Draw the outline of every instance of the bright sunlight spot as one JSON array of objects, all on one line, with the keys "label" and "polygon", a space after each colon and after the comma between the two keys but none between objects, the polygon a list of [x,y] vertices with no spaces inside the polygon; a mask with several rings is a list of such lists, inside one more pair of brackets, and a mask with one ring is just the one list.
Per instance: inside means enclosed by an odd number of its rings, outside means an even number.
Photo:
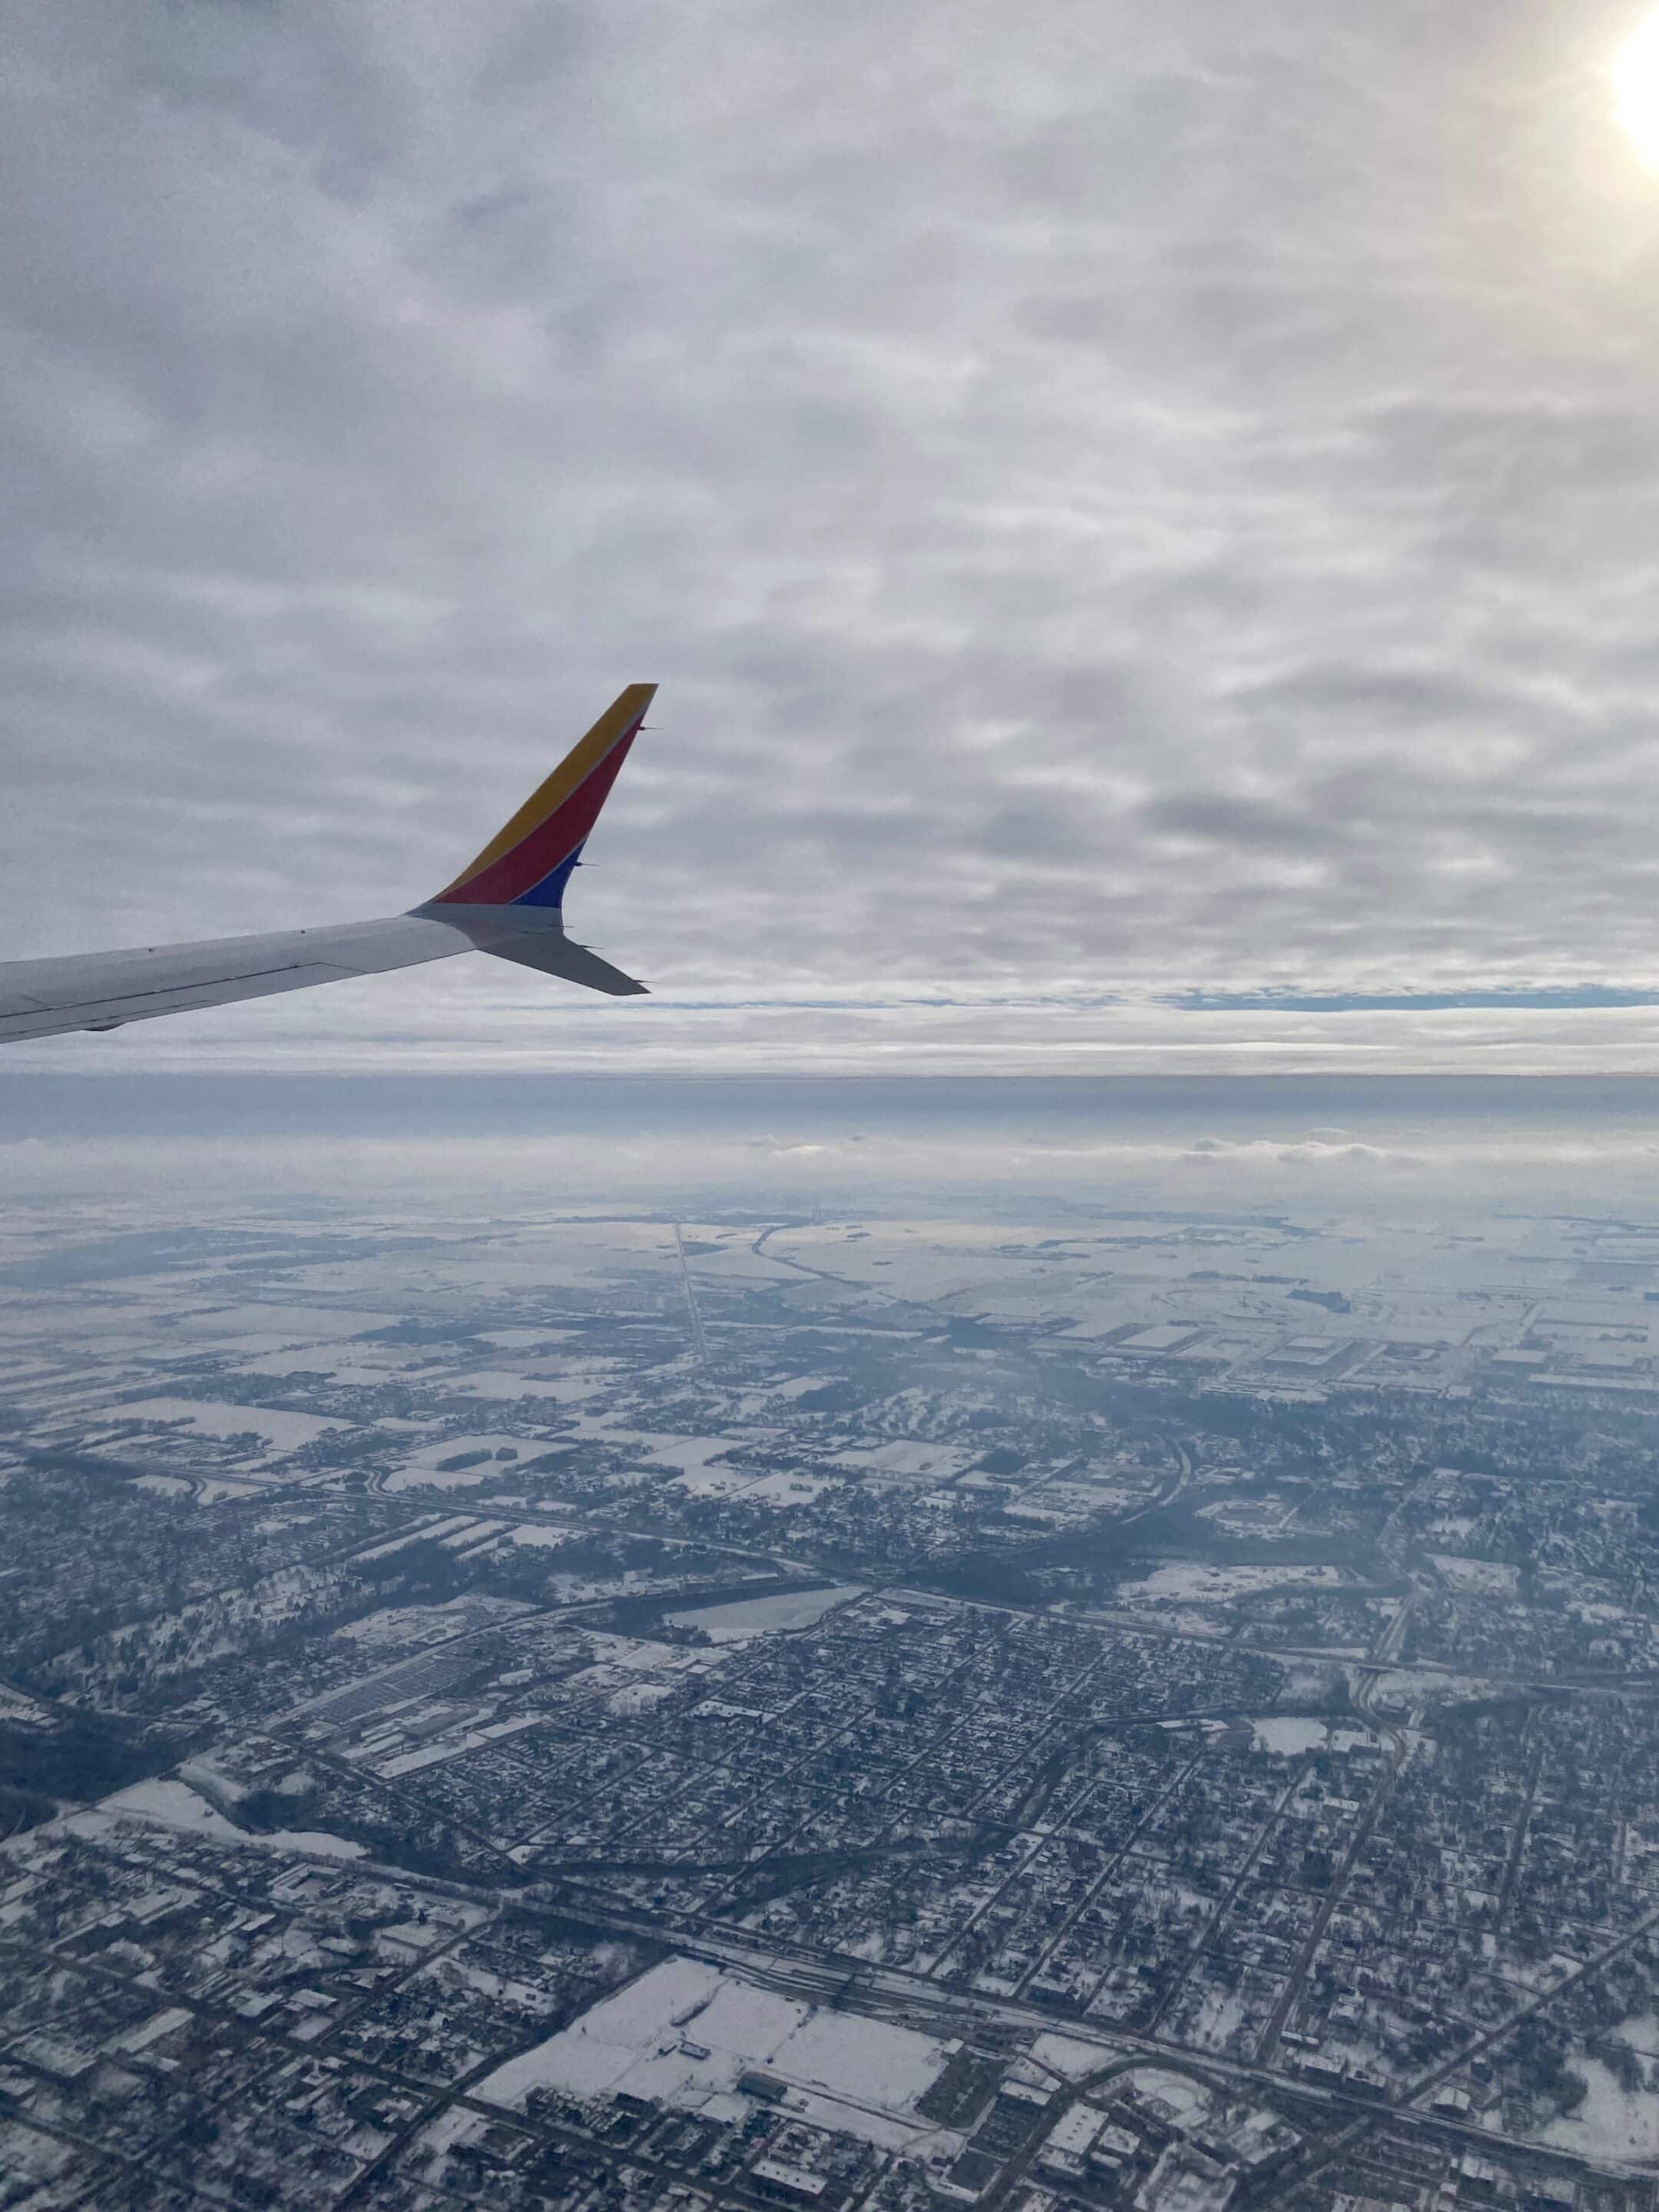
[{"label": "bright sunlight spot", "polygon": [[1645,21],[1627,40],[1618,56],[1613,72],[1616,96],[1615,115],[1629,137],[1639,158],[1648,166],[1659,170],[1659,12]]}]

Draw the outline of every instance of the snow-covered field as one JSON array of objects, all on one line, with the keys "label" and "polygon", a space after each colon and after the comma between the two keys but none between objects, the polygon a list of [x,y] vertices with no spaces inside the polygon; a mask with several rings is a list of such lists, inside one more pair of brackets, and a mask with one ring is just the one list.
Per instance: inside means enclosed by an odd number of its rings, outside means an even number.
[{"label": "snow-covered field", "polygon": [[720,1498],[727,1498],[748,1488],[757,1480],[751,1469],[709,1466],[672,1475],[667,1486],[693,1497]]},{"label": "snow-covered field", "polygon": [[763,1503],[782,1507],[811,1502],[833,1485],[830,1478],[793,1471],[775,1473],[751,1484],[744,1494],[747,1503]]},{"label": "snow-covered field", "polygon": [[337,1341],[394,1325],[402,1316],[385,1311],[305,1305],[287,1306],[258,1302],[232,1304],[187,1313],[180,1317],[179,1335],[233,1340],[236,1347],[253,1350],[284,1348],[302,1343]]},{"label": "snow-covered field", "polygon": [[188,1478],[155,1474],[146,1474],[137,1478],[132,1487],[156,1495],[185,1499],[192,1495],[193,1486]]},{"label": "snow-covered field", "polygon": [[133,1785],[102,1801],[97,1812],[133,1816],[223,1843],[312,1856],[348,1859],[365,1856],[362,1844],[322,1832],[278,1832],[254,1834],[238,1828],[187,1784],[179,1780],[151,1779]]},{"label": "snow-covered field", "polygon": [[389,1493],[416,1489],[456,1490],[473,1486],[502,1472],[500,1465],[490,1461],[464,1469],[442,1471],[429,1466],[406,1467],[388,1476],[381,1488]]},{"label": "snow-covered field", "polygon": [[292,1450],[314,1440],[318,1435],[350,1425],[336,1419],[253,1406],[232,1405],[159,1396],[128,1404],[118,1408],[119,1419],[155,1423],[185,1423],[195,1434],[225,1437],[252,1431],[279,1449]]},{"label": "snow-covered field", "polygon": [[1124,2078],[1137,2097],[1158,2100],[1172,2114],[1178,2124],[1189,2129],[1198,2126],[1212,2109],[1217,2100],[1207,2089],[1182,2075],[1152,2067],[1135,2069]]},{"label": "snow-covered field", "polygon": [[919,2118],[914,2106],[948,2063],[943,2045],[913,2031],[817,2008],[762,1990],[712,1966],[676,1957],[599,2003],[563,2031],[495,2069],[472,2094],[510,2109],[522,2109],[532,2090],[544,2084],[582,2098],[625,2093],[733,2119],[747,2108],[736,2087],[744,2070],[763,2067],[797,2092],[792,2102],[803,2116],[891,2149],[955,2148],[961,2139]]},{"label": "snow-covered field", "polygon": [[0,1684],[0,1719],[11,1723],[36,1727],[51,1726],[53,1721],[52,1708],[39,1704],[26,1693]]},{"label": "snow-covered field", "polygon": [[606,1440],[637,1449],[641,1459],[660,1469],[673,1469],[684,1475],[694,1475],[719,1462],[732,1449],[766,1443],[778,1433],[773,1428],[756,1427],[739,1436],[687,1437],[641,1435],[635,1433],[607,1434]]},{"label": "snow-covered field", "polygon": [[1113,2054],[1114,2046],[1052,2033],[1044,2033],[1031,2045],[1029,2057],[1039,2065],[1067,2081],[1077,2080],[1100,2069]]},{"label": "snow-covered field", "polygon": [[976,1454],[957,1447],[917,1439],[901,1439],[877,1445],[850,1448],[838,1454],[833,1464],[845,1470],[900,1480],[927,1480],[937,1483],[970,1465]]},{"label": "snow-covered field", "polygon": [[1115,1594],[1118,1603],[1155,1602],[1163,1601],[1222,1602],[1270,1589],[1290,1585],[1326,1589],[1342,1586],[1341,1571],[1329,1565],[1214,1566],[1194,1562],[1161,1567],[1138,1582],[1121,1583]]},{"label": "snow-covered field", "polygon": [[1256,1749],[1280,1756],[1290,1756],[1306,1753],[1325,1746],[1329,1732],[1324,1723],[1304,1717],[1269,1716],[1254,1718],[1250,1723]]},{"label": "snow-covered field", "polygon": [[1452,1556],[1432,1555],[1432,1563],[1443,1579],[1454,1587],[1481,1595],[1508,1596],[1516,1595],[1519,1586],[1519,1567],[1504,1563]]},{"label": "snow-covered field", "polygon": [[388,1555],[414,1542],[444,1538],[478,1526],[477,1517],[469,1513],[442,1518],[417,1522],[396,1536],[368,1547],[354,1555],[359,1562],[372,1560]]},{"label": "snow-covered field", "polygon": [[1230,2039],[1243,2027],[1246,2014],[1246,2000],[1243,1990],[1206,1990],[1202,2004],[1184,2039],[1200,2049],[1220,2052],[1225,2050]]},{"label": "snow-covered field", "polygon": [[561,1404],[579,1402],[592,1397],[611,1386],[611,1376],[586,1373],[541,1378],[499,1370],[484,1370],[445,1376],[446,1387],[461,1394],[508,1402],[526,1398],[544,1399]]},{"label": "snow-covered field", "polygon": [[260,1484],[212,1478],[193,1479],[191,1486],[196,1504],[205,1506],[228,1500],[242,1499],[257,1493]]},{"label": "snow-covered field", "polygon": [[401,1651],[441,1642],[458,1633],[466,1623],[466,1615],[451,1608],[426,1607],[392,1607],[342,1624],[332,1632],[337,1639],[358,1643],[372,1650],[378,1646],[386,1646]]},{"label": "snow-covered field", "polygon": [[1441,1700],[1462,1702],[1494,1694],[1498,1686],[1483,1678],[1426,1668],[1395,1668],[1376,1678],[1372,1685],[1373,1697],[1378,1705],[1409,1705],[1420,1700]]},{"label": "snow-covered field", "polygon": [[[424,1443],[413,1452],[406,1464],[387,1478],[383,1486],[389,1492],[418,1488],[460,1489],[510,1472],[514,1460],[533,1458],[545,1447],[534,1437],[499,1432],[478,1432]],[[465,1468],[447,1468],[442,1463],[482,1452],[489,1455]],[[507,1460],[496,1460],[495,1453],[504,1450],[512,1455]]]},{"label": "snow-covered field", "polygon": [[834,1607],[862,1595],[861,1585],[844,1585],[820,1590],[781,1593],[667,1615],[674,1625],[702,1629],[716,1644],[744,1641],[761,1635],[809,1627]]},{"label": "snow-covered field", "polygon": [[1261,1499],[1221,1499],[1199,1509],[1198,1517],[1212,1522],[1218,1528],[1231,1535],[1261,1540],[1291,1534],[1289,1524],[1294,1518],[1295,1501],[1276,1497]]},{"label": "snow-covered field", "polygon": [[423,1347],[351,1345],[349,1360],[340,1361],[334,1342],[322,1346],[301,1345],[273,1351],[267,1350],[238,1362],[239,1371],[244,1375],[283,1377],[299,1373],[324,1372],[337,1381],[382,1385],[390,1376],[430,1364],[430,1353]]},{"label": "snow-covered field", "polygon": [[1659,2099],[1644,2089],[1626,2095],[1606,2065],[1595,2058],[1575,2054],[1571,2061],[1571,2069],[1587,2082],[1589,2093],[1575,2114],[1554,2119],[1543,2130],[1540,2140],[1586,2158],[1627,2160],[1659,2159]]}]

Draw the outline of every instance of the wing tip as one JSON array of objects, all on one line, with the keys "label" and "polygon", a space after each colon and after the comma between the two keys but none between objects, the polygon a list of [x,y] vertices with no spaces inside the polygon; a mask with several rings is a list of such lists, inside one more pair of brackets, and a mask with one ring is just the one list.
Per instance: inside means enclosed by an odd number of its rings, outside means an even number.
[{"label": "wing tip", "polygon": [[556,910],[562,903],[565,881],[596,821],[658,690],[655,681],[628,684],[489,842],[428,904],[462,903],[498,906],[533,903]]}]

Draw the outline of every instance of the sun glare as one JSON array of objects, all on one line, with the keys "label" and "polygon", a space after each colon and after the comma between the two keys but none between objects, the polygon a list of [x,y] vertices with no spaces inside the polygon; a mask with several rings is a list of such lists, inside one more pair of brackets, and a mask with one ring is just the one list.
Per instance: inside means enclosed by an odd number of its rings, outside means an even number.
[{"label": "sun glare", "polygon": [[1659,15],[1650,15],[1627,40],[1614,64],[1615,114],[1644,164],[1659,171]]}]

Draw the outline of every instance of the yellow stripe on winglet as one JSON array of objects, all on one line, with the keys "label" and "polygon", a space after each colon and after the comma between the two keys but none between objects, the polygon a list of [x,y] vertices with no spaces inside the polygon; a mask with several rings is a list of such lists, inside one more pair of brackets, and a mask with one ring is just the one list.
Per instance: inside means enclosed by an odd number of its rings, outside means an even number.
[{"label": "yellow stripe on winglet", "polygon": [[636,684],[627,686],[586,734],[476,858],[437,896],[443,896],[459,889],[516,847],[574,792],[648,708],[658,687],[653,684]]}]

